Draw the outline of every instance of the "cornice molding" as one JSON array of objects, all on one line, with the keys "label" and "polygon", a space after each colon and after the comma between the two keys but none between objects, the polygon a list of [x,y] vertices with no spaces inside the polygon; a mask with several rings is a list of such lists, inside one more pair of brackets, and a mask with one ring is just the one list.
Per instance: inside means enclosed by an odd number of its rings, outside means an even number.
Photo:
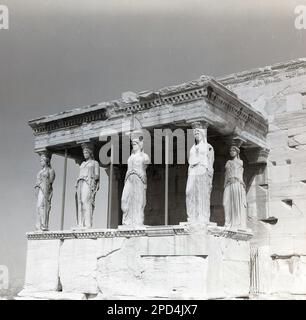
[{"label": "cornice molding", "polygon": [[252,81],[257,81],[254,85],[256,88],[262,85],[266,85],[270,83],[277,82],[281,81],[280,75],[287,79],[298,76],[306,75],[306,58],[301,58],[295,60],[279,63],[268,66],[253,69],[235,73],[229,75],[218,77],[217,80],[226,86],[233,86]]},{"label": "cornice molding", "polygon": [[[63,231],[29,232],[26,234],[28,240],[54,240],[77,239],[92,239],[105,238],[128,237],[148,237],[169,236],[197,234],[204,232],[205,231],[197,231],[197,226],[186,223],[180,225],[160,226],[147,226],[135,228],[121,226],[117,229],[97,229],[79,230]],[[208,225],[207,228],[207,234],[210,235],[221,237],[231,238],[237,240],[247,240],[251,239],[253,235],[250,230],[237,230]],[[199,225],[200,228],[203,225]]]},{"label": "cornice molding", "polygon": [[93,108],[86,107],[86,109],[77,109],[60,114],[29,121],[29,124],[32,128],[35,135],[45,134],[64,129],[69,129],[87,124],[92,122],[110,120],[119,116],[133,114],[154,108],[161,107],[165,107],[191,103],[198,100],[203,100],[224,112],[231,114],[244,125],[248,124],[265,135],[268,130],[268,122],[260,113],[255,110],[248,104],[239,99],[236,94],[227,89],[225,86],[211,78],[203,76],[199,79],[178,85],[164,88],[156,92],[144,92],[134,96],[134,101],[125,103],[122,99],[93,106]]}]

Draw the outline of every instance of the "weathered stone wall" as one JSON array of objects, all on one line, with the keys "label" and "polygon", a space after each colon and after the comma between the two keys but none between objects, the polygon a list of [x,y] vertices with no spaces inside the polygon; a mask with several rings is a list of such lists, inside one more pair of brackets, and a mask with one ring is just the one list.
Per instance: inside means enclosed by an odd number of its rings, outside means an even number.
[{"label": "weathered stone wall", "polygon": [[[285,64],[281,64],[235,75],[220,80],[240,97],[269,118],[269,132],[267,138],[270,150],[267,167],[258,177],[259,183],[254,182],[252,191],[256,198],[257,208],[249,205],[248,212],[250,225],[255,232],[254,245],[259,246],[258,252],[259,266],[257,271],[259,276],[259,282],[257,290],[262,293],[285,294],[306,294],[306,266],[305,262],[306,254],[306,60],[301,60]],[[267,218],[263,216],[261,210],[257,210],[263,205],[267,205]],[[267,201],[262,201],[265,197]]]},{"label": "weathered stone wall", "polygon": [[[249,239],[251,235],[246,232],[232,232],[226,233],[224,229],[213,226],[201,226],[191,229],[180,226],[173,227],[152,227],[140,229],[96,230],[75,233],[71,232],[47,233],[33,233],[33,237],[38,239],[29,239],[28,244],[26,278],[24,289],[18,296],[26,298],[67,299],[71,293],[71,299],[81,299],[90,298],[103,299],[120,297],[143,298],[197,298],[201,299],[235,297],[247,297],[249,293],[249,262],[250,258]],[[98,237],[99,232],[109,236]],[[110,236],[111,232],[116,232],[118,236]]]},{"label": "weathered stone wall", "polygon": [[[263,294],[286,294],[297,295],[306,294],[306,108],[306,59],[231,75],[219,80],[243,100],[262,113],[269,119],[269,129],[267,140],[270,151],[267,165],[250,165],[245,159],[245,180],[247,187],[248,215],[248,223],[255,235],[252,241],[252,285],[251,292]],[[240,274],[249,271],[247,251],[242,248],[243,260],[239,257],[239,245],[232,239],[223,244],[221,239],[202,239],[204,243],[213,243],[210,253],[219,251],[219,255],[212,255],[214,262],[210,263],[203,253],[199,260],[197,255],[186,258],[186,254],[160,256],[160,252],[166,248],[181,248],[181,246],[164,239],[149,239],[158,254],[143,254],[140,261],[138,250],[144,242],[138,243],[136,239],[123,238],[108,249],[107,239],[80,239],[60,241],[56,240],[46,240],[41,246],[29,241],[27,275],[26,286],[27,290],[54,290],[62,288],[72,292],[80,292],[80,287],[86,295],[95,294],[103,287],[104,292],[116,289],[116,278],[121,281],[117,286],[118,292],[123,289],[122,282],[131,277],[134,283],[141,279],[141,292],[146,285],[157,296],[163,291],[159,286],[161,271],[166,269],[170,277],[174,273],[176,264],[181,266],[177,278],[163,279],[167,291],[162,293],[167,296],[175,287],[177,279],[185,281],[183,285],[187,293],[206,295],[205,290],[217,291],[210,297],[222,297],[226,296],[224,287],[219,288],[216,282],[209,282],[207,287],[189,285],[188,268],[203,270],[194,276],[195,281],[204,281],[211,270],[210,266],[221,268],[218,273],[213,274],[217,279],[225,271],[229,277],[228,290],[239,288]],[[149,225],[164,224],[164,169],[149,168],[148,173],[148,194],[145,223]],[[185,202],[186,168],[170,167],[169,188],[169,224],[176,224],[186,220]],[[226,153],[222,142],[216,150],[214,185],[211,202],[212,208],[212,220],[222,225],[223,212],[222,203],[224,168]],[[120,224],[120,203],[122,184],[117,180],[115,186],[114,198],[116,218],[114,224]],[[172,123],[188,110],[180,105],[176,110],[176,118],[172,116]],[[108,275],[117,272],[117,277],[109,283]],[[205,109],[199,104],[194,106],[201,114]],[[163,115],[167,118],[170,111],[165,107]],[[245,281],[242,285],[244,295],[247,290]],[[132,266],[122,271],[122,264]],[[225,262],[224,256],[230,255],[230,260]],[[94,130],[93,125],[83,130]],[[63,139],[54,133],[56,139]],[[141,267],[134,265],[141,261]],[[224,278],[222,284],[226,283],[228,278]],[[247,158],[243,150],[241,156]],[[217,117],[213,112],[211,118]],[[232,297],[238,294],[231,292]],[[47,274],[40,270],[48,270]],[[144,251],[151,249],[150,245]]]}]

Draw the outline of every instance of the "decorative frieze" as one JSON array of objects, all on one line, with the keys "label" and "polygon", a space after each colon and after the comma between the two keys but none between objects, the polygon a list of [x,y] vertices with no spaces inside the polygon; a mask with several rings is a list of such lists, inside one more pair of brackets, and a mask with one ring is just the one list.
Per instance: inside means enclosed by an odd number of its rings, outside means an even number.
[{"label": "decorative frieze", "polygon": [[[192,225],[185,223],[185,224],[172,226],[173,225],[165,226],[148,226],[141,228],[134,228],[120,227],[117,229],[102,229],[80,230],[58,231],[34,232],[27,232],[27,240],[53,240],[58,239],[62,240],[67,239],[96,239],[101,238],[130,237],[145,237],[164,236],[187,235],[193,233]],[[214,226],[209,225],[207,228],[208,234],[220,237],[230,238],[240,240],[247,240],[251,239],[253,235],[250,230],[237,230]]]},{"label": "decorative frieze", "polygon": [[250,108],[252,107],[234,97],[237,99],[232,99],[228,100],[219,93],[214,92],[211,88],[208,92],[207,98],[209,102],[216,107],[224,111],[224,108],[227,113],[232,115],[244,125],[247,124],[265,134],[268,132],[268,125],[266,120],[258,113]]},{"label": "decorative frieze", "polygon": [[246,103],[240,100],[235,94],[230,91],[220,83],[211,78],[202,76],[198,79],[180,85],[167,87],[155,92],[148,92],[136,94],[132,101],[121,99],[108,102],[103,102],[90,108],[89,107],[76,109],[69,112],[41,118],[29,121],[29,124],[32,128],[35,134],[38,135],[55,131],[62,129],[77,127],[87,123],[115,118],[121,115],[127,115],[159,107],[176,106],[193,102],[199,100],[204,100],[221,111],[228,113],[235,117],[244,126],[246,123],[259,132],[264,135],[267,133],[268,126],[267,122],[262,115],[254,110]]},{"label": "decorative frieze", "polygon": [[65,231],[36,232],[31,232],[27,233],[28,240],[37,240],[66,239],[92,239],[103,238],[126,237],[153,236],[163,236],[179,234],[188,234],[188,230],[186,227],[174,226],[170,226],[165,228],[163,227],[132,228],[125,228],[111,229],[89,230],[83,231],[79,230]]},{"label": "decorative frieze", "polygon": [[77,127],[85,123],[88,123],[96,121],[107,120],[107,113],[105,108],[101,108],[100,110],[94,111],[89,111],[86,113],[70,116],[72,115],[68,115],[64,119],[53,120],[45,122],[39,121],[41,119],[29,121],[29,125],[33,128],[34,134],[40,134],[48,132],[52,132],[58,130],[69,128]]}]

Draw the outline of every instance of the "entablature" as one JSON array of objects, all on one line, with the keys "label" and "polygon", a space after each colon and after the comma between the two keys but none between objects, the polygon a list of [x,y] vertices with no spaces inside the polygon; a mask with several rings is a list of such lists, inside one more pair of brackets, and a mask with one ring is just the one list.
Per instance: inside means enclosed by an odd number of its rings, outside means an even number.
[{"label": "entablature", "polygon": [[201,117],[213,128],[222,135],[227,135],[239,131],[248,144],[254,147],[266,148],[266,135],[268,131],[268,122],[261,113],[253,109],[250,105],[238,98],[236,94],[227,89],[224,85],[209,77],[201,76],[199,79],[178,85],[164,88],[154,92],[148,91],[137,94],[123,95],[122,99],[109,102],[105,102],[29,121],[35,136],[35,150],[43,148],[51,148],[73,144],[85,139],[97,139],[109,131],[124,132],[124,123],[133,123],[136,117],[142,128],[153,128],[162,126],[166,127],[174,124],[187,127],[194,117]]}]

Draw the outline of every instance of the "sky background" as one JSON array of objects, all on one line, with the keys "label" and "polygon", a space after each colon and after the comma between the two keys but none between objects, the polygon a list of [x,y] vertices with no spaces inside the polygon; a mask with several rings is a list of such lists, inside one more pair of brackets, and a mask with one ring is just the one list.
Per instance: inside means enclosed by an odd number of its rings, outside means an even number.
[{"label": "sky background", "polygon": [[[12,286],[22,285],[25,270],[26,242],[25,232],[35,229],[35,208],[34,187],[36,175],[40,168],[39,158],[33,151],[33,134],[26,121],[43,115],[52,114],[76,107],[118,98],[125,91],[142,91],[179,83],[197,78],[201,75],[219,76],[306,56],[306,30],[295,30],[295,5],[306,4],[306,0],[228,0],[224,1],[206,0],[91,0],[84,1],[75,0],[0,0],[0,4],[7,5],[10,13],[10,30],[0,30],[0,221],[0,265],[8,265]],[[57,175],[54,186],[53,209],[51,215],[51,229],[59,229],[63,159],[54,156],[52,163]],[[77,164],[69,160],[65,227],[70,228],[74,222],[75,215],[73,192],[78,172]],[[104,174],[97,200],[94,222],[95,227],[105,227],[107,183]]]}]

